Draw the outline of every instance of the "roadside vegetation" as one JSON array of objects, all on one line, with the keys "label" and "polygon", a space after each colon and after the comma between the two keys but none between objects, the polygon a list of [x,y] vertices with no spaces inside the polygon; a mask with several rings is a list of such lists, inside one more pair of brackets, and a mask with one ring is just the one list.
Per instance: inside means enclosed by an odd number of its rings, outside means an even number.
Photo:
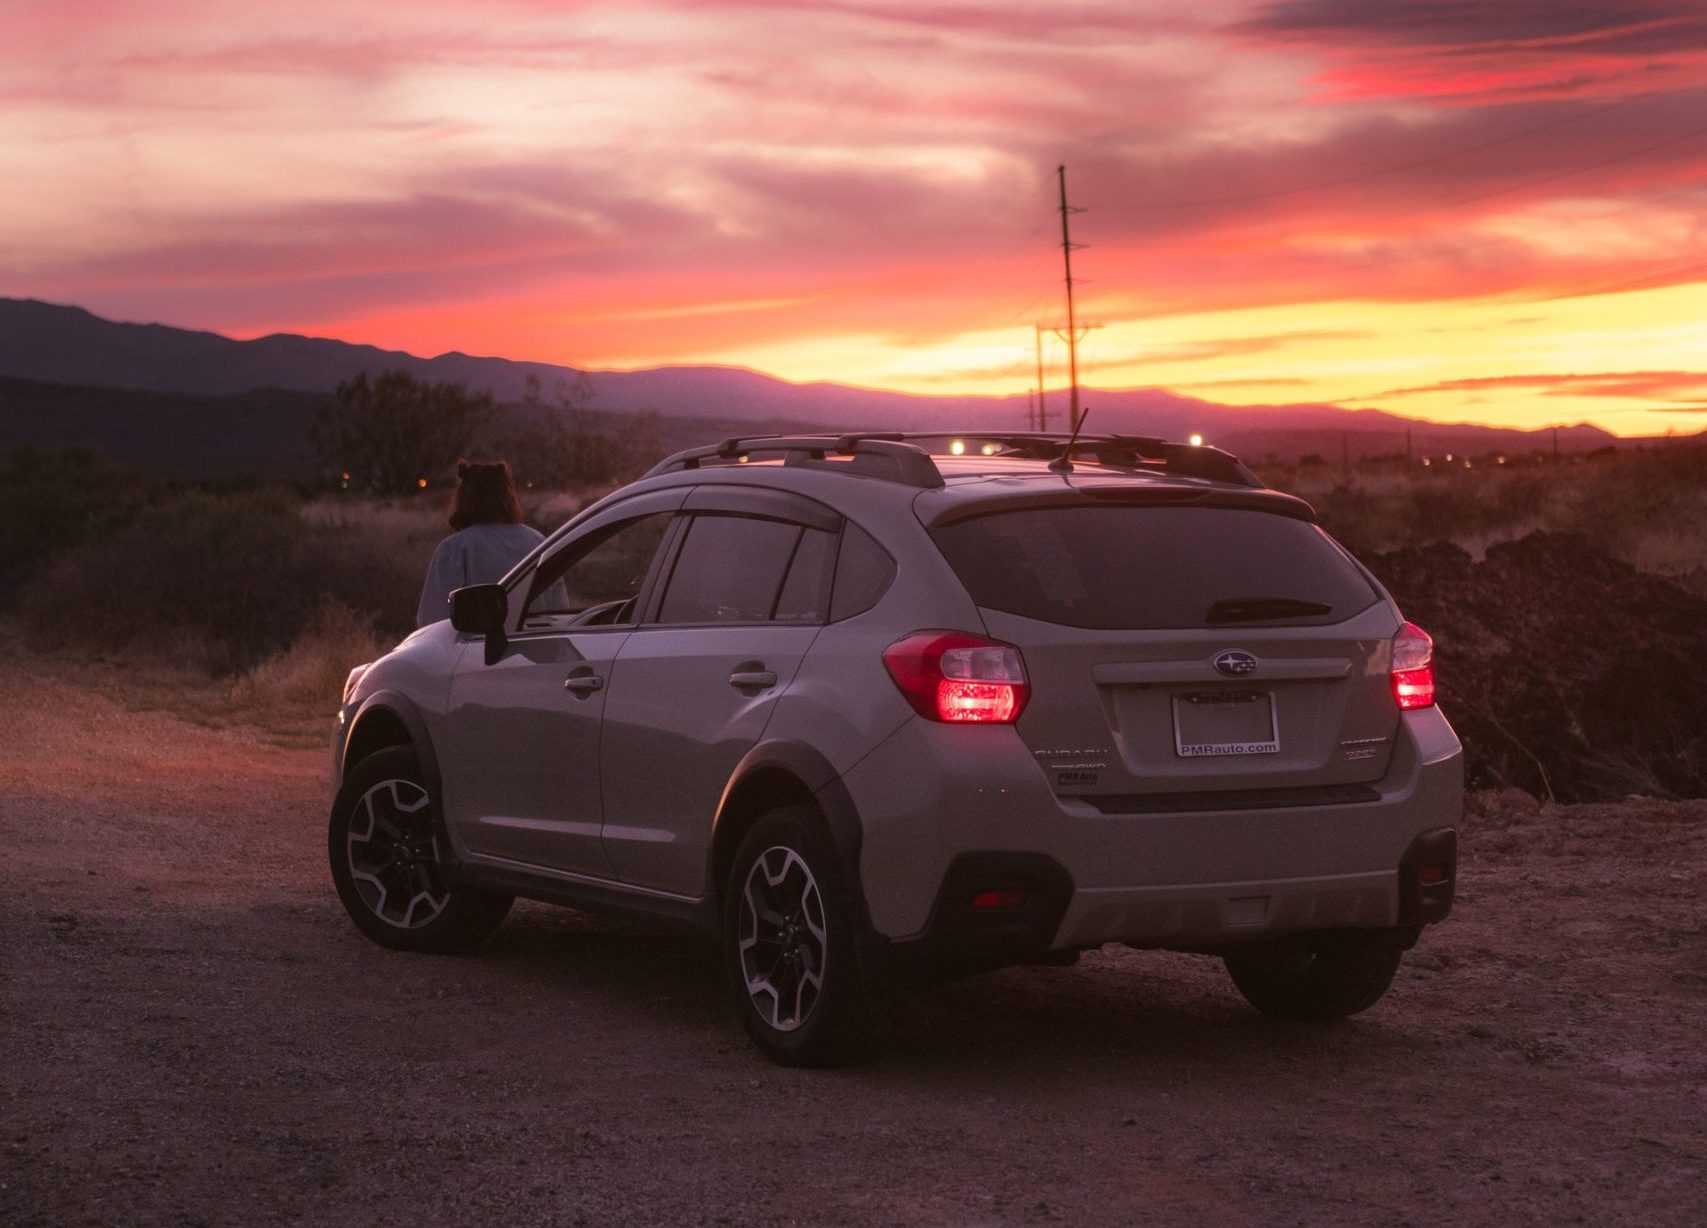
[{"label": "roadside vegetation", "polygon": [[[1572,458],[1371,463],[1264,470],[1264,480],[1312,500],[1328,528],[1357,554],[1436,641],[1442,703],[1469,747],[1472,785],[1517,788],[1544,800],[1707,796],[1707,490],[1707,446],[1685,444]],[[397,493],[371,493],[376,483],[342,476],[317,484],[189,484],[153,480],[85,451],[20,451],[0,460],[0,616],[25,646],[66,663],[125,662],[127,674],[169,669],[197,680],[190,706],[204,719],[244,721],[318,738],[347,670],[407,635],[425,566],[446,525],[444,468],[397,483]],[[661,452],[651,421],[637,419],[624,434],[574,410],[573,392],[535,398],[534,436],[508,436],[530,523],[547,532]]]}]

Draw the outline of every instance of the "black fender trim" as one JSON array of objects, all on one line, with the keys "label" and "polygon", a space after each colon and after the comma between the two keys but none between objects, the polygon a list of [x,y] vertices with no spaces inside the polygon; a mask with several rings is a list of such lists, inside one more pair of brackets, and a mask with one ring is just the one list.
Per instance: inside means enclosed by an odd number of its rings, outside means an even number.
[{"label": "black fender trim", "polygon": [[[1456,828],[1444,827],[1425,831],[1414,838],[1401,859],[1399,867],[1399,926],[1418,927],[1443,920],[1450,913],[1455,893],[1457,850]],[[1430,871],[1429,882],[1422,879],[1425,868]]]},{"label": "black fender trim", "polygon": [[811,793],[825,820],[840,862],[846,871],[849,901],[860,929],[868,940],[874,939],[860,873],[863,827],[855,804],[837,770],[820,751],[804,743],[783,737],[759,741],[736,765],[719,800],[708,850],[708,880],[713,898],[723,885],[716,881],[717,831],[730,801],[743,782],[762,770],[781,769],[796,778]]},{"label": "black fender trim", "polygon": [[[1072,961],[1050,949],[1077,886],[1067,869],[1047,854],[1024,851],[989,850],[961,853],[948,866],[925,929],[915,937],[890,942],[890,955],[896,966],[917,971],[976,971],[1017,964]],[[984,910],[973,907],[975,896],[992,890],[1025,892],[1025,901],[1020,907]]]},{"label": "black fender trim", "polygon": [[430,815],[439,846],[439,861],[449,885],[454,886],[460,880],[462,865],[454,850],[443,810],[442,773],[424,720],[412,700],[395,691],[379,690],[365,698],[350,720],[338,747],[337,770],[341,780],[354,765],[348,762],[348,751],[356,734],[370,714],[381,713],[397,720],[403,727],[415,752],[428,792],[434,800]]}]

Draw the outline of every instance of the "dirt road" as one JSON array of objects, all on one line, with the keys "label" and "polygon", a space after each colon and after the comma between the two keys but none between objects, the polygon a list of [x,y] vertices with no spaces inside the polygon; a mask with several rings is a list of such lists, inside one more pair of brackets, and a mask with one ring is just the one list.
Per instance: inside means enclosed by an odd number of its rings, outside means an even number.
[{"label": "dirt road", "polygon": [[1018,970],[970,980],[909,1002],[885,1061],[846,1072],[781,1071],[754,1055],[725,1002],[712,951],[687,941],[560,910],[523,905],[478,958],[398,956],[364,941],[342,916],[323,867],[323,756],[120,706],[94,688],[15,661],[0,666],[8,714],[0,771],[0,1224],[26,1226],[246,1224],[1382,1224],[1699,1224],[1707,1200],[1707,802],[1503,810],[1468,821],[1468,862],[1455,916],[1427,935],[1386,1000],[1357,1020],[1323,1029],[1276,1024],[1250,1013],[1212,961],[1109,950],[1070,970]]}]

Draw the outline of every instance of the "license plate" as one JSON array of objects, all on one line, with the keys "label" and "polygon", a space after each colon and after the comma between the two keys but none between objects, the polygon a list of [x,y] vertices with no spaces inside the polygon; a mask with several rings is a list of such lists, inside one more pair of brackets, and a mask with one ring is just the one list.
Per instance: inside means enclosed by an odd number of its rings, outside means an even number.
[{"label": "license plate", "polygon": [[1272,692],[1238,691],[1175,694],[1173,700],[1176,752],[1181,757],[1241,756],[1278,753],[1275,706]]}]

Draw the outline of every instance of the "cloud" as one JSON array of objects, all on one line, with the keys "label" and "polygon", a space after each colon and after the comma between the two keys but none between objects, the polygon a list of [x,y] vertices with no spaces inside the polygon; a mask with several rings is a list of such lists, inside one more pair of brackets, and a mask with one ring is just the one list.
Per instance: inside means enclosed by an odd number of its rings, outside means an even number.
[{"label": "cloud", "polygon": [[1369,399],[1377,399],[1455,391],[1481,391],[1493,389],[1536,389],[1545,397],[1595,397],[1668,401],[1685,410],[1707,406],[1707,371],[1633,371],[1580,374],[1530,374],[1458,379],[1417,386],[1389,389]]},{"label": "cloud", "polygon": [[1541,96],[1577,96],[1681,85],[1707,62],[1707,14],[1695,0],[1625,0],[1594,5],[1506,0],[1278,0],[1230,27],[1232,33],[1260,42],[1310,49],[1328,62],[1319,80],[1330,96],[1342,98],[1412,97],[1482,101]]},{"label": "cloud", "polygon": [[[1050,7],[1014,0],[734,0],[730,3],[501,0],[478,6],[444,0],[350,10],[341,0],[296,0],[290,5],[16,0],[0,65],[0,137],[14,190],[0,195],[0,259],[11,292],[81,302],[114,315],[247,333],[293,328],[418,350],[462,348],[597,366],[733,360],[800,378],[871,379],[873,351],[909,386],[956,384],[1016,392],[1031,382],[1032,327],[1061,312],[1057,165],[1067,164],[1078,287],[1083,318],[1106,322],[1101,359],[1227,389],[1312,380],[1301,368],[1355,350],[1383,382],[1422,384],[1436,373],[1404,364],[1471,302],[1695,277],[1679,264],[1707,235],[1707,165],[1707,88],[1698,61],[1707,11],[1670,0],[1579,5],[1217,0],[1074,0]],[[1374,305],[1422,305],[1385,339],[1355,327]],[[1675,360],[1643,354],[1603,365],[1669,367]],[[1252,354],[1275,376],[1253,383]]]}]

